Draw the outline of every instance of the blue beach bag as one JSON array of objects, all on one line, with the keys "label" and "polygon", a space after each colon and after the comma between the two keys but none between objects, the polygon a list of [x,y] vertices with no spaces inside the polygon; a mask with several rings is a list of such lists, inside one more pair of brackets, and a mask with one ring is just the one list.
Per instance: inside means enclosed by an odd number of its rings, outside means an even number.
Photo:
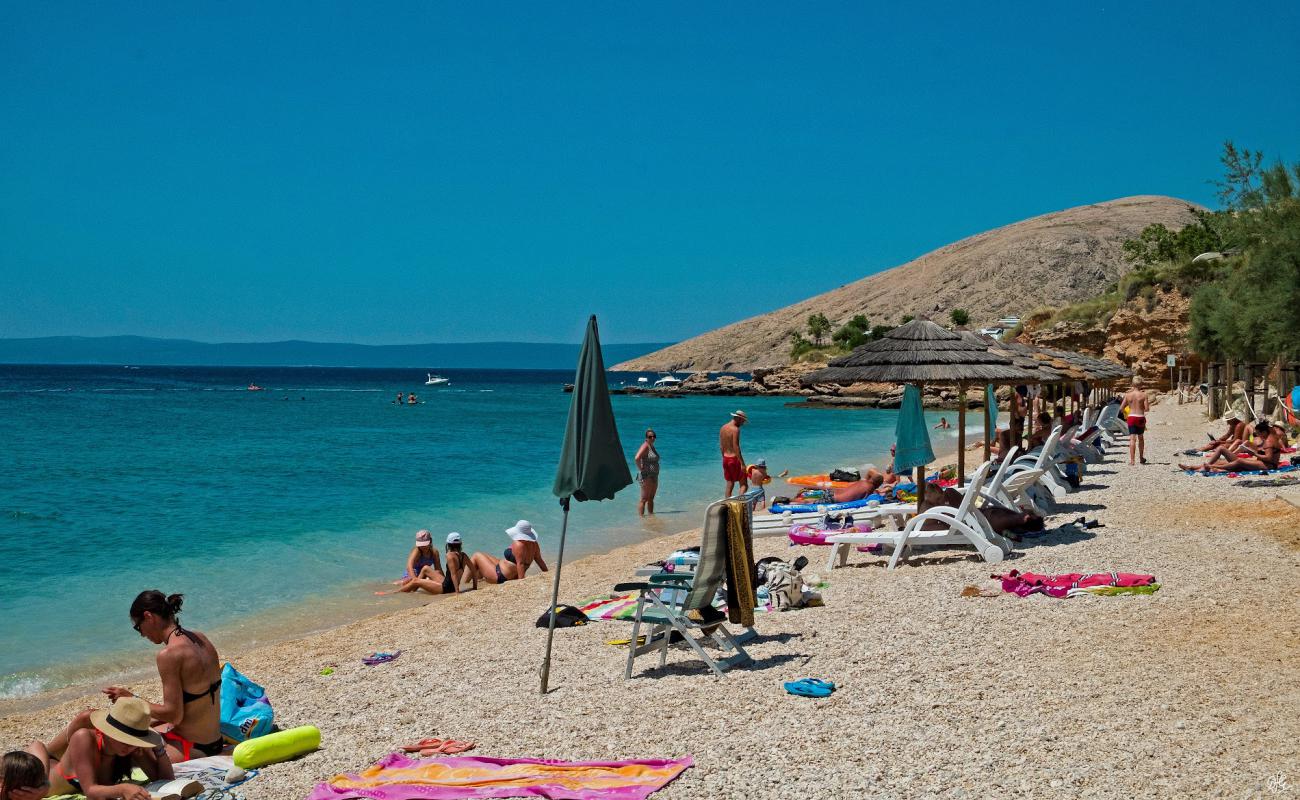
[{"label": "blue beach bag", "polygon": [[225,663],[222,672],[220,728],[223,737],[231,742],[238,743],[267,734],[272,731],[274,714],[273,709],[263,687],[253,682],[233,667],[230,663]]}]

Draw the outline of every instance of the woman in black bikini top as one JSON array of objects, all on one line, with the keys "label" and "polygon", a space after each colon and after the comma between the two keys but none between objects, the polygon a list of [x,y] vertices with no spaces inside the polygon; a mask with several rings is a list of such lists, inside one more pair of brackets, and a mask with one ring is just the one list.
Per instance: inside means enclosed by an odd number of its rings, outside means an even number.
[{"label": "woman in black bikini top", "polygon": [[543,572],[549,571],[542,557],[535,532],[528,520],[521,520],[505,532],[512,537],[512,544],[503,552],[503,558],[499,559],[482,552],[475,552],[471,559],[480,576],[489,583],[497,584],[523,577],[532,563],[536,563]]},{"label": "woman in black bikini top", "polygon": [[[139,594],[129,610],[133,626],[139,634],[164,647],[156,659],[164,688],[162,704],[150,704],[151,716],[158,722],[173,724],[163,735],[173,761],[183,761],[195,757],[220,754],[225,746],[220,730],[221,661],[215,647],[203,634],[183,628],[178,619],[183,597],[178,594],[165,597],[156,589]],[[112,699],[134,696],[123,687],[110,687],[104,691]],[[196,692],[184,687],[204,681]],[[179,698],[171,693],[180,688]]]},{"label": "woman in black bikini top", "polygon": [[463,551],[462,536],[457,532],[450,532],[447,537],[446,542],[447,546],[446,555],[447,570],[444,576],[443,593],[460,593],[466,574],[471,578],[472,588],[476,589],[479,576],[474,563]]}]

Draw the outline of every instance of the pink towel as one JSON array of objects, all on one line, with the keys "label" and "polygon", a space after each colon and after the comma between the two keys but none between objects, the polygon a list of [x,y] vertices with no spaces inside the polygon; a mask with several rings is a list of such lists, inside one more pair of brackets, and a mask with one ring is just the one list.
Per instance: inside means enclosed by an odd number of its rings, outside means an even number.
[{"label": "pink towel", "polygon": [[1131,587],[1153,585],[1156,581],[1153,575],[1129,573],[1095,573],[1089,574],[1073,573],[1057,575],[1045,575],[1028,572],[1022,573],[1014,569],[1005,575],[993,575],[992,578],[1001,579],[1003,590],[1024,597],[1037,592],[1060,598],[1066,597],[1071,588],[1090,588],[1107,586],[1116,587]]}]

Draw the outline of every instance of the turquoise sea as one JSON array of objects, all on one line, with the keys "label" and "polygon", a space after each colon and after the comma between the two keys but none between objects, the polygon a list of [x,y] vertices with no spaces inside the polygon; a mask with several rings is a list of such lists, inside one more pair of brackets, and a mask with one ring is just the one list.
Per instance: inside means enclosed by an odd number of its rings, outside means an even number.
[{"label": "turquoise sea", "polygon": [[[225,649],[432,599],[374,595],[401,572],[416,529],[429,527],[438,542],[451,530],[463,532],[467,550],[501,551],[509,540],[502,531],[521,517],[535,523],[545,551],[555,553],[562,514],[550,491],[570,396],[560,391],[571,372],[445,370],[450,386],[424,387],[425,371],[412,369],[0,366],[0,667],[0,701],[151,665],[153,648],[133,632],[126,612],[137,591],[149,588],[186,594],[184,622],[217,635]],[[745,455],[796,474],[884,460],[896,419],[893,411],[787,408],[788,398],[615,396],[614,407],[629,462],[649,425],[656,428],[663,469],[655,519],[637,519],[635,484],[604,503],[575,503],[571,517],[568,559],[695,526],[705,505],[723,493],[716,436],[731,409],[743,408],[751,419],[742,436]],[[424,404],[398,407],[391,402],[397,391],[417,391]],[[611,373],[611,385],[636,382],[637,374]],[[569,599],[601,587],[564,587]],[[267,391],[247,392],[250,381]]]}]

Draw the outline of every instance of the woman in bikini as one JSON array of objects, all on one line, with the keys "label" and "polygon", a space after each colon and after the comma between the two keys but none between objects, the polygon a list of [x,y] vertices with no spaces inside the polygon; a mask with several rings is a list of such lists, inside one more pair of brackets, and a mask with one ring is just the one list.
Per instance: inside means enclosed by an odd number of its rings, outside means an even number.
[{"label": "woman in bikini", "polygon": [[427,530],[420,530],[416,536],[415,545],[408,556],[406,575],[402,578],[400,592],[414,592],[422,589],[433,594],[442,593],[441,587],[446,578],[441,566],[438,551],[433,547],[431,533]]},{"label": "woman in bikini", "polygon": [[452,532],[447,535],[447,568],[445,572],[440,569],[426,566],[421,569],[419,576],[404,583],[401,591],[407,592],[419,589],[431,594],[455,594],[461,592],[461,587],[466,577],[471,579],[473,588],[477,588],[478,573],[474,563],[462,552],[462,539],[460,533]]},{"label": "woman in bikini", "polygon": [[535,530],[527,520],[519,520],[516,525],[505,531],[512,539],[511,545],[504,551],[503,558],[499,559],[482,552],[475,552],[471,559],[481,578],[492,585],[523,578],[532,563],[536,563],[543,572],[547,572],[548,568],[542,557]]},{"label": "woman in bikini", "polygon": [[[155,657],[162,685],[163,702],[148,704],[149,711],[166,744],[171,762],[178,762],[221,753],[225,746],[220,730],[221,661],[216,648],[204,634],[183,628],[177,619],[184,597],[179,594],[165,596],[155,589],[139,593],[129,611],[133,627],[141,636],[164,646]],[[77,715],[67,728],[45,746],[53,758],[62,757],[75,731],[91,729],[93,712],[88,710]],[[111,685],[102,691],[113,701],[134,696],[128,689]]]},{"label": "woman in bikini", "polygon": [[[1254,433],[1260,445],[1242,444],[1239,448],[1240,452],[1235,454],[1223,453],[1221,448],[1215,451],[1209,460],[1199,465],[1178,464],[1180,469],[1214,473],[1218,473],[1273,470],[1279,467],[1283,447],[1282,440],[1277,431],[1267,420],[1260,419],[1254,426]],[[1221,456],[1228,460],[1218,464],[1217,459]]]},{"label": "woman in bikini", "polygon": [[30,750],[47,765],[50,795],[82,794],[89,800],[150,800],[151,794],[141,786],[127,781],[134,767],[141,769],[149,780],[169,780],[175,777],[168,748],[161,735],[150,727],[151,705],[137,697],[123,696],[108,709],[90,713],[87,727],[77,729],[70,734],[65,750],[56,757],[39,742],[33,744]]}]

